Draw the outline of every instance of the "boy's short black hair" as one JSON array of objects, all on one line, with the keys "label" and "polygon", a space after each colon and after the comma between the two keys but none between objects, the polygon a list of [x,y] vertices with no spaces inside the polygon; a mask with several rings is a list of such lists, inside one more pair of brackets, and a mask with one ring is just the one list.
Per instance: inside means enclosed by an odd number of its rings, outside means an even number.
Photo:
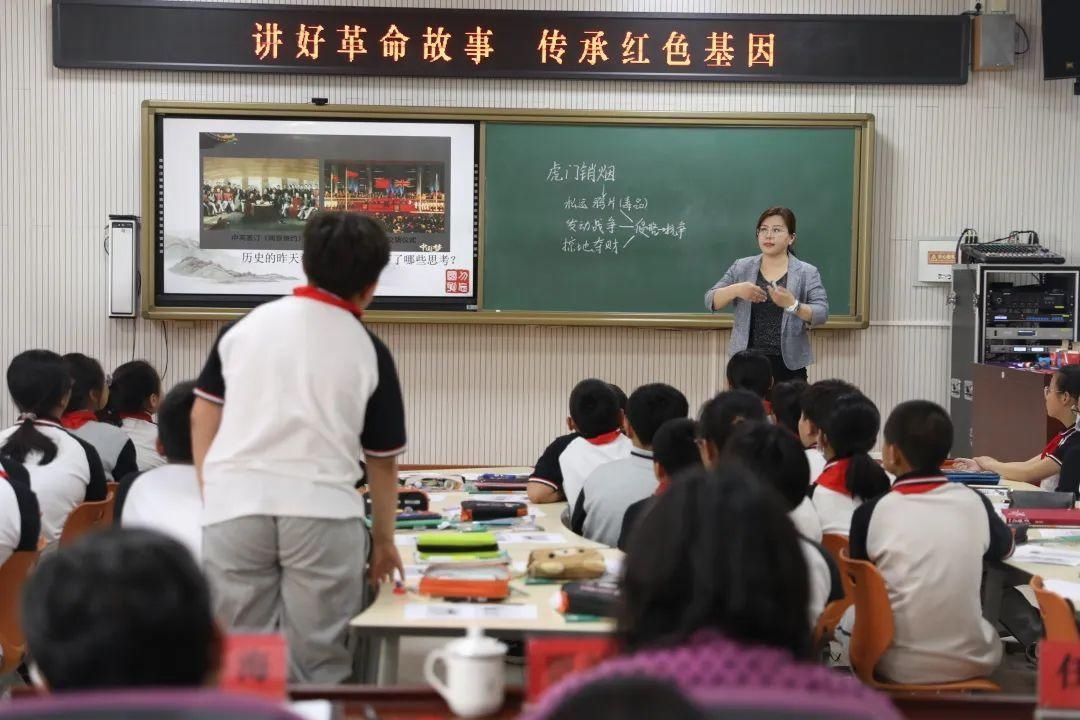
[{"label": "boy's short black hair", "polygon": [[801,396],[809,386],[805,380],[795,379],[778,383],[773,386],[771,394],[772,408],[777,424],[798,435],[799,431],[798,426],[801,414]]},{"label": "boy's short black hair", "polygon": [[640,442],[648,447],[652,445],[656,431],[667,421],[679,418],[687,418],[689,407],[687,399],[678,389],[663,383],[652,383],[636,388],[629,397],[626,410],[627,420]]},{"label": "boy's short black hair", "polygon": [[913,400],[899,404],[890,414],[884,426],[884,441],[897,447],[914,470],[928,472],[937,471],[948,457],[953,443],[953,425],[947,412],[937,404],[923,400]]},{"label": "boy's short black hair", "polygon": [[165,397],[158,408],[158,436],[163,447],[165,457],[171,463],[191,464],[193,458],[190,417],[194,400],[195,381],[185,381],[174,386]]},{"label": "boy's short black hair", "polygon": [[570,396],[570,415],[579,433],[586,438],[592,438],[619,429],[621,412],[616,395],[609,384],[599,379],[592,378],[580,381],[574,388]]},{"label": "boy's short black hair", "polygon": [[390,256],[389,242],[382,226],[370,217],[352,212],[317,212],[308,220],[304,230],[303,255],[303,269],[309,281],[316,286],[346,299],[363,292],[376,283]]},{"label": "boy's short black hair", "polygon": [[699,438],[712,443],[718,452],[722,451],[735,424],[741,421],[765,421],[766,415],[761,398],[748,390],[730,390],[718,394],[704,404],[700,413],[697,429]]},{"label": "boy's short black hair", "polygon": [[730,389],[741,389],[748,390],[763,399],[767,397],[772,386],[773,381],[771,364],[767,356],[757,350],[744,350],[734,354],[727,363],[726,376]]},{"label": "boy's short black hair", "polygon": [[668,476],[673,476],[681,471],[702,466],[696,442],[696,423],[690,418],[679,418],[666,421],[656,432],[652,444],[654,462],[660,465]]},{"label": "boy's short black hair", "polygon": [[220,640],[212,615],[208,585],[192,554],[180,543],[155,531],[127,528],[115,528],[89,534],[77,542],[44,558],[28,579],[23,595],[22,618],[29,653],[53,691],[143,687],[197,687],[205,684],[220,664]]},{"label": "boy's short black hair", "polygon": [[829,379],[812,383],[802,394],[800,400],[801,414],[819,428],[824,426],[830,414],[836,399],[844,395],[861,394],[858,388],[850,383],[837,379]]},{"label": "boy's short black hair", "polygon": [[627,408],[628,398],[626,394],[619,385],[612,383],[608,383],[610,387],[616,395],[620,409],[625,412]]},{"label": "boy's short black hair", "polygon": [[765,422],[744,422],[735,426],[723,450],[724,461],[733,461],[741,463],[767,484],[776,489],[783,498],[788,511],[794,511],[806,498],[810,480],[810,466],[804,449],[798,438],[785,428]]}]

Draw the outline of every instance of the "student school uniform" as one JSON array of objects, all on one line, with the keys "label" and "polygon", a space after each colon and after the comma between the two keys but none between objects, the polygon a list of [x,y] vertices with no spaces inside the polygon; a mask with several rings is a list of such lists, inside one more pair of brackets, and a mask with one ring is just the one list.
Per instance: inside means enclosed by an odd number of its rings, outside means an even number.
[{"label": "student school uniform", "polygon": [[144,473],[135,473],[128,476],[120,483],[114,508],[115,524],[125,527],[136,527],[155,530],[172,537],[183,544],[191,551],[194,558],[201,563],[202,553],[202,524],[203,502],[194,465],[189,464],[171,463],[150,470]]},{"label": "student school uniform", "polygon": [[572,514],[570,527],[572,531],[589,539],[613,547],[618,543],[626,513],[630,506],[653,495],[657,488],[652,451],[634,447],[628,457],[600,465],[585,479]]},{"label": "student school uniform", "polygon": [[12,459],[0,456],[0,528],[0,566],[16,551],[32,551],[37,549],[41,531],[41,519],[38,501],[31,487],[29,473],[23,465]]},{"label": "student school uniform", "polygon": [[[33,421],[36,429],[57,445],[57,455],[47,464],[41,464],[41,454],[37,452],[30,453],[23,463],[29,475],[31,487],[37,497],[42,517],[42,533],[48,548],[56,545],[70,513],[81,503],[105,500],[107,492],[105,473],[97,453],[92,445],[68,432],[57,420],[39,418]],[[23,423],[0,431],[0,451],[9,438]]]},{"label": "student school uniform", "polygon": [[89,410],[68,412],[61,417],[61,423],[69,432],[93,445],[98,454],[104,468],[107,481],[118,481],[128,475],[138,471],[137,454],[134,443],[123,430],[111,424],[99,421],[95,413]]},{"label": "student school uniform", "polygon": [[148,411],[121,415],[121,428],[126,433],[133,443],[136,451],[138,470],[143,472],[166,464],[166,459],[157,452],[156,445],[158,434],[157,425],[152,415]]},{"label": "student school uniform", "polygon": [[364,522],[364,501],[355,488],[360,475],[359,457],[395,457],[406,450],[403,400],[393,359],[387,347],[365,327],[355,306],[323,289],[305,286],[286,297],[263,304],[220,333],[195,387],[197,397],[222,405],[221,424],[204,460],[203,560],[215,597],[216,615],[229,627],[285,634],[290,651],[290,681],[339,684],[352,675],[351,655],[346,645],[348,621],[363,609],[369,539]]},{"label": "student school uniform", "polygon": [[537,482],[561,493],[563,482],[562,471],[559,462],[559,457],[574,440],[580,437],[579,433],[573,432],[555,438],[546,448],[536,462],[528,482]]},{"label": "student school uniform", "polygon": [[[547,484],[562,492],[571,511],[576,505],[578,497],[587,476],[600,465],[628,457],[633,447],[632,441],[618,429],[590,438],[579,435],[571,440],[557,456],[559,472],[555,480],[548,479]],[[533,480],[540,481],[535,476]]]},{"label": "student school uniform", "polygon": [[808,604],[808,614],[810,626],[814,627],[826,605],[843,597],[843,588],[838,566],[833,558],[822,545],[799,534],[800,548],[807,566],[809,591]]},{"label": "student school uniform", "polygon": [[810,498],[820,521],[822,533],[841,535],[847,537],[850,531],[852,515],[861,502],[852,496],[846,485],[846,474],[851,462],[848,458],[828,462],[815,484],[810,487]]},{"label": "student school uniform", "polygon": [[816,543],[821,543],[823,532],[821,523],[810,497],[805,497],[799,505],[788,514],[800,535]]},{"label": "student school uniform", "polygon": [[[949,482],[937,473],[912,473],[898,478],[889,492],[856,508],[850,530],[850,557],[874,562],[884,579],[893,612],[895,631],[892,645],[882,657],[876,671],[889,680],[902,683],[935,683],[965,680],[990,674],[1002,659],[1002,644],[994,627],[983,618],[980,592],[984,561],[1000,561],[1010,556],[1013,546],[1012,534],[984,495],[962,484]],[[852,617],[846,615],[841,627],[850,633]]]},{"label": "student school uniform", "polygon": [[1080,446],[1080,433],[1075,425],[1067,428],[1055,436],[1042,451],[1040,458],[1049,458],[1059,466],[1059,472],[1043,480],[1039,484],[1041,488],[1049,490],[1059,490],[1067,491],[1071,488],[1059,488],[1060,470],[1069,451]]}]

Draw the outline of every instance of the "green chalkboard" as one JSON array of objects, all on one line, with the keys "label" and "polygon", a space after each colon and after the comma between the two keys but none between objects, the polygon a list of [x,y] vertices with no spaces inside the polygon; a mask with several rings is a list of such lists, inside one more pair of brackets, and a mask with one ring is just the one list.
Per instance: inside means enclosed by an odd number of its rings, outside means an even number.
[{"label": "green chalkboard", "polygon": [[864,124],[851,120],[834,124],[692,125],[486,123],[484,138],[484,177],[482,310],[508,312],[704,314],[703,294],[736,258],[759,253],[754,229],[760,211],[775,204],[792,208],[797,216],[797,254],[819,268],[830,299],[832,317],[861,318],[859,307],[860,203],[867,204]]}]

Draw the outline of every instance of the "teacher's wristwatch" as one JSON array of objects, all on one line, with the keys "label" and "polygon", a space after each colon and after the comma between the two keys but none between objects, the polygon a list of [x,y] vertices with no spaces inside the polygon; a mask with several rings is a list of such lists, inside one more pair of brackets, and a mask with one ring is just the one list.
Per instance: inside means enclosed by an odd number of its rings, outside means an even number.
[{"label": "teacher's wristwatch", "polygon": [[797,313],[801,305],[797,299],[791,306],[784,308],[785,312],[793,314]]}]

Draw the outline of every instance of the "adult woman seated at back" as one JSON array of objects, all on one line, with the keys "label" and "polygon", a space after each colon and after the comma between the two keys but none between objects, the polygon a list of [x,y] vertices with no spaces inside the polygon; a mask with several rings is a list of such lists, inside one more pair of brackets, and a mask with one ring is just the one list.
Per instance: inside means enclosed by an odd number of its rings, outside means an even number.
[{"label": "adult woman seated at back", "polygon": [[739,465],[723,464],[712,473],[699,469],[682,476],[661,496],[630,538],[622,586],[622,602],[616,630],[622,654],[588,672],[578,673],[546,693],[528,718],[546,718],[561,701],[592,681],[615,677],[646,676],[670,681],[690,696],[716,696],[716,690],[760,694],[772,692],[780,705],[794,702],[811,709],[819,702],[847,718],[900,718],[887,699],[851,678],[810,662],[811,632],[807,615],[808,591],[807,571],[795,530],[776,491],[753,478]]},{"label": "adult woman seated at back", "polygon": [[[954,463],[957,469],[968,471],[984,470],[996,473],[1006,480],[1022,482],[1038,485],[1045,489],[1058,490],[1060,471],[1066,456],[1070,450],[1080,446],[1080,435],[1077,431],[1078,402],[1080,398],[1080,366],[1061,367],[1053,376],[1049,385],[1044,388],[1046,413],[1063,424],[1066,428],[1052,439],[1040,454],[1022,462],[1003,462],[988,456],[983,456],[972,459],[958,458]],[[1075,486],[1067,489],[1075,490]]]}]

